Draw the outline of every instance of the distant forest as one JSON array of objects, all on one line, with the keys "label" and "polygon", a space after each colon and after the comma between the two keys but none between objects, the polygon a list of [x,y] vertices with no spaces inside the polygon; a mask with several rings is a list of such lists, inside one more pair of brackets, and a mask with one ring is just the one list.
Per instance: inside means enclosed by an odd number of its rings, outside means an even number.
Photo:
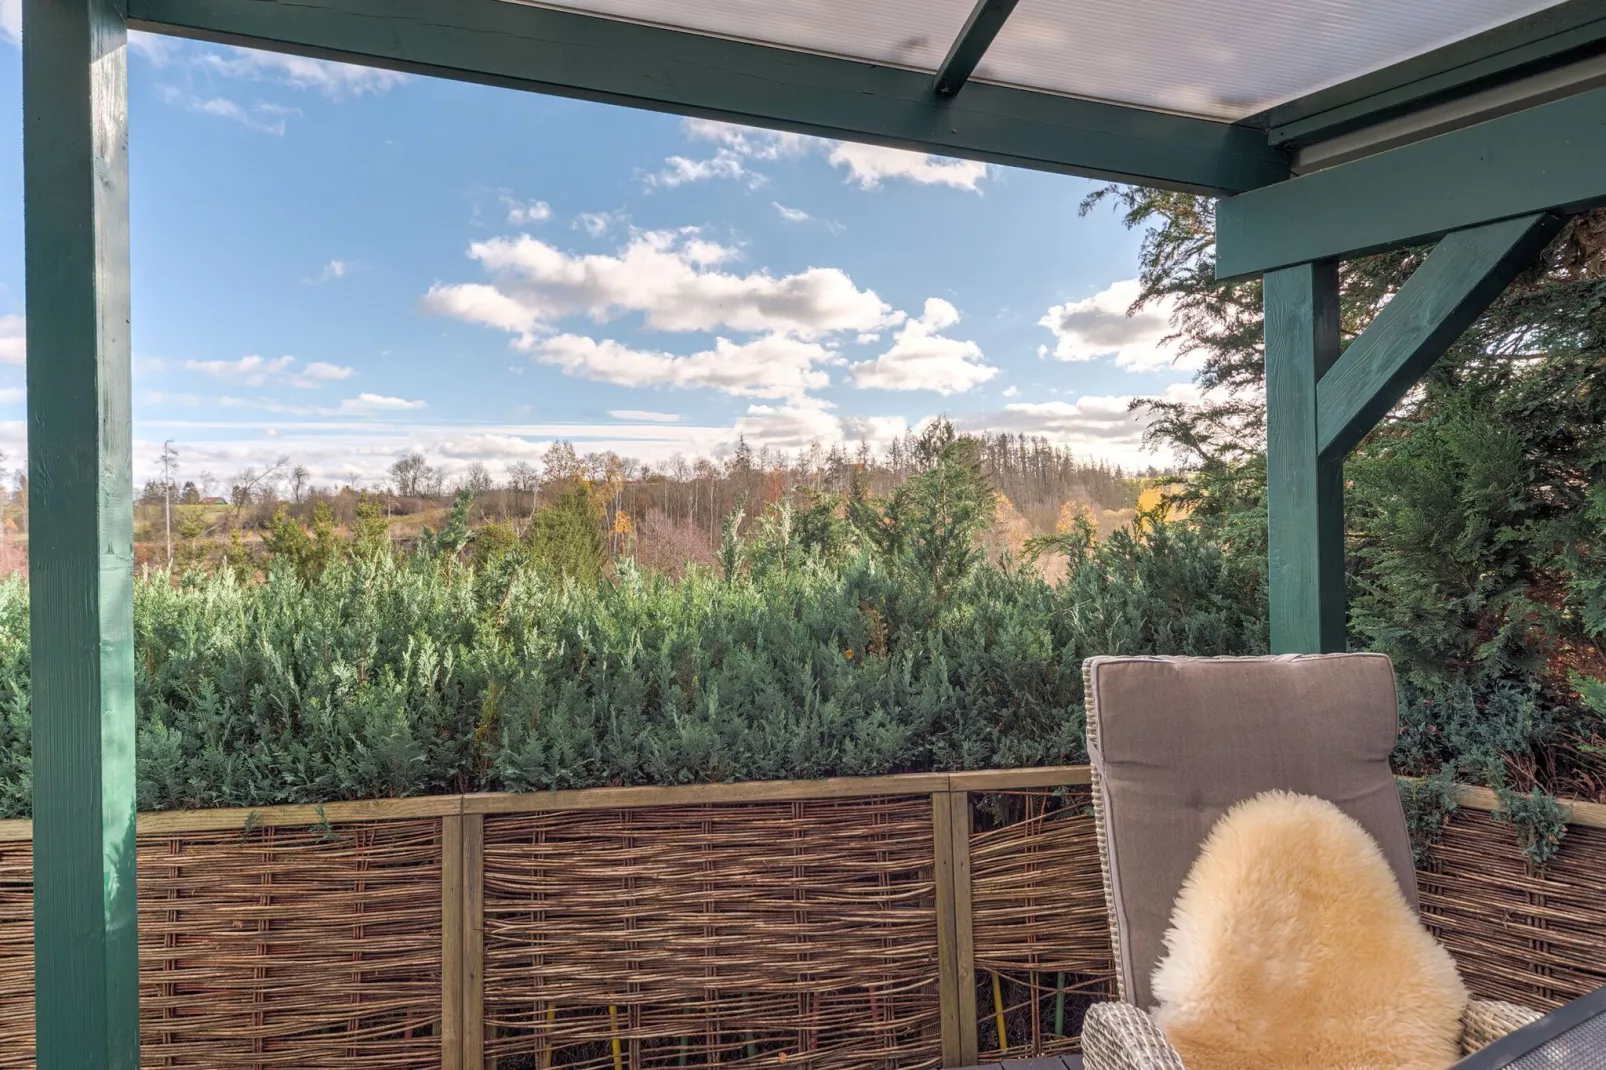
[{"label": "distant forest", "polygon": [[[678,576],[687,564],[713,564],[726,520],[738,511],[755,520],[772,504],[799,496],[846,495],[855,481],[866,495],[887,495],[919,471],[915,433],[911,433],[874,452],[867,444],[815,445],[795,452],[751,449],[743,438],[724,461],[675,455],[660,464],[648,464],[612,453],[582,453],[565,440],[548,447],[539,463],[513,462],[500,480],[478,462],[453,478],[416,451],[397,457],[384,481],[347,480],[338,485],[316,483],[306,468],[287,455],[221,479],[205,472],[188,473],[173,462],[169,478],[146,481],[135,503],[138,558],[142,564],[165,564],[170,537],[176,568],[219,560],[230,541],[253,544],[271,533],[276,515],[309,524],[321,504],[341,529],[355,525],[360,501],[376,502],[396,542],[406,545],[443,520],[455,497],[466,491],[471,497],[474,524],[499,523],[521,531],[537,512],[579,481],[589,486],[600,508],[599,524],[612,557],[628,550],[638,564]],[[996,522],[986,541],[1017,553],[1028,538],[1065,530],[1076,515],[1088,516],[1102,533],[1130,520],[1143,488],[1174,474],[1154,468],[1138,472],[1082,458],[1044,438],[1000,433],[974,438],[984,477],[998,497]],[[26,533],[26,480],[20,477],[5,511],[11,533]],[[0,571],[24,568],[23,546],[13,537],[9,554],[0,551]]]}]

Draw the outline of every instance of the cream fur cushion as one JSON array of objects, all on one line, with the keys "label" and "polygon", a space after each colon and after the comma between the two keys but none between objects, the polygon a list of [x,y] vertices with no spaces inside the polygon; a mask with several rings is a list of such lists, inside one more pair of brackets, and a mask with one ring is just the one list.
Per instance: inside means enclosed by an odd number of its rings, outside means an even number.
[{"label": "cream fur cushion", "polygon": [[1165,941],[1168,951],[1153,975],[1156,1021],[1190,1070],[1444,1070],[1457,1060],[1461,1017],[1469,998],[1451,958],[1414,916],[1379,848],[1359,824],[1324,799],[1269,791],[1234,807],[1213,829],[1179,894]]}]

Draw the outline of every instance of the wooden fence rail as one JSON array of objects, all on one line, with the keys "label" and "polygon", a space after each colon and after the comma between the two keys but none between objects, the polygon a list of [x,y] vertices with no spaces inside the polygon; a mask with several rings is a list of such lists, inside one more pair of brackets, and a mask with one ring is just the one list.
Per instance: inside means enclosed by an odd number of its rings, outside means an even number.
[{"label": "wooden fence rail", "polygon": [[[456,796],[141,815],[139,829],[142,1064],[149,1067],[492,1068],[651,1070],[731,1064],[829,1070],[921,1070],[1076,1050],[1082,1008],[1113,993],[1106,921],[1083,765],[1056,768],[768,783]],[[1606,924],[1606,807],[1578,803],[1561,857],[1536,876],[1523,862],[1489,792],[1464,788],[1459,813],[1420,879],[1425,919],[1456,956],[1475,992],[1546,1006],[1606,982],[1606,957],[1595,934]],[[32,893],[28,821],[0,822],[0,1068],[32,1067]]]}]

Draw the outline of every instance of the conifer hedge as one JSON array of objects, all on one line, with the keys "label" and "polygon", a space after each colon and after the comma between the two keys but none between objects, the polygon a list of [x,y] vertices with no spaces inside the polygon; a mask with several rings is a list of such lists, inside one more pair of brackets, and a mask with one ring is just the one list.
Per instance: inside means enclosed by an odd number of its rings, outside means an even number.
[{"label": "conifer hedge", "polygon": [[[1083,761],[1080,661],[1095,652],[1250,653],[1265,649],[1264,582],[1258,564],[1234,557],[1186,527],[1155,524],[1142,535],[1126,531],[1090,550],[1065,583],[1050,587],[1033,570],[977,561],[946,589],[888,558],[857,550],[834,559],[796,552],[778,563],[756,545],[749,565],[729,578],[700,570],[676,582],[628,566],[600,583],[574,582],[515,554],[475,558],[429,546],[411,555],[343,553],[304,576],[285,555],[267,563],[265,579],[242,579],[229,569],[139,580],[135,595],[139,805],[142,810],[257,805],[434,793],[859,775]],[[15,578],[0,585],[0,816],[24,816],[30,809],[27,587]]]}]

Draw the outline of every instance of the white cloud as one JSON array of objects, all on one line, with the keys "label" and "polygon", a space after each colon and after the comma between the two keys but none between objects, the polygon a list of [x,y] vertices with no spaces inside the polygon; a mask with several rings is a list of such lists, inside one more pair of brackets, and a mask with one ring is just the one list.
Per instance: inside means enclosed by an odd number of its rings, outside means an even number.
[{"label": "white cloud", "polygon": [[[142,56],[154,66],[158,68],[164,67],[184,45],[179,39],[161,34],[130,30],[128,34],[128,44],[131,52]],[[6,0],[0,0],[0,10],[4,7]]]},{"label": "white cloud", "polygon": [[703,119],[687,118],[682,121],[682,130],[690,140],[714,143],[716,147],[713,157],[696,159],[681,155],[667,157],[664,169],[643,177],[647,186],[673,187],[714,179],[740,180],[755,188],[767,181],[767,176],[751,167],[751,161],[770,161],[801,155],[815,140],[797,134],[756,129]]},{"label": "white cloud", "polygon": [[24,387],[11,387],[9,388],[0,388],[0,404],[13,404],[23,402],[26,396]]},{"label": "white cloud", "polygon": [[301,377],[309,380],[324,381],[333,381],[349,379],[354,373],[355,369],[324,362],[311,362],[302,370]]},{"label": "white cloud", "polygon": [[187,370],[206,374],[221,379],[240,382],[248,386],[262,386],[272,377],[288,371],[295,362],[295,357],[286,355],[269,360],[259,355],[248,355],[233,361],[216,360],[208,361],[187,360],[185,364]]},{"label": "white cloud", "polygon": [[831,165],[848,168],[848,179],[866,190],[876,188],[886,179],[901,179],[924,185],[944,185],[979,193],[979,184],[988,174],[987,164],[977,161],[961,160],[879,146],[848,142],[839,142],[832,146],[828,157]]},{"label": "white cloud", "polygon": [[338,412],[344,414],[381,414],[420,410],[427,407],[427,402],[420,400],[408,400],[396,397],[384,396],[371,393],[362,393],[356,397],[341,401]]},{"label": "white cloud", "polygon": [[507,220],[510,225],[523,226],[544,221],[550,218],[552,213],[550,206],[547,202],[540,200],[520,201],[505,194],[501,199],[503,204],[508,208]]},{"label": "white cloud", "polygon": [[617,255],[572,256],[527,235],[471,244],[468,254],[494,276],[491,284],[435,284],[422,300],[424,309],[520,334],[519,344],[526,349],[559,318],[584,314],[600,324],[628,313],[642,313],[649,328],[670,331],[709,331],[724,328],[745,332],[788,332],[808,337],[841,330],[873,330],[902,321],[873,291],[859,289],[845,272],[834,268],[813,268],[781,278],[760,270],[742,276],[713,269],[716,264],[734,256],[732,251],[686,231],[637,233]]},{"label": "white cloud", "polygon": [[1019,393],[1018,387],[1012,385],[1001,392],[1003,397],[1016,397]]},{"label": "white cloud", "polygon": [[711,142],[733,150],[744,156],[762,160],[774,160],[803,153],[816,140],[794,133],[753,128],[700,118],[687,118],[682,120],[682,130],[691,139]]},{"label": "white cloud", "polygon": [[[320,361],[310,363],[299,371],[295,370],[296,358],[288,355],[269,360],[259,355],[248,355],[236,360],[185,361],[185,370],[204,374],[220,380],[252,387],[261,387],[272,381],[288,380],[292,385],[302,388],[315,388],[330,382],[348,379],[355,373],[355,369]],[[246,404],[239,399],[226,399],[224,404]],[[261,407],[258,403],[252,402],[250,407]]]},{"label": "white cloud", "polygon": [[207,51],[197,54],[193,62],[199,68],[227,77],[280,84],[303,90],[314,90],[329,98],[338,100],[369,95],[381,95],[406,82],[407,76],[401,73],[377,68],[343,64],[281,53],[255,51],[231,46],[221,51]]},{"label": "white cloud", "polygon": [[632,387],[661,386],[713,388],[735,396],[771,398],[799,398],[811,389],[827,386],[830,378],[817,365],[840,362],[840,357],[823,345],[782,334],[768,334],[743,344],[719,337],[712,349],[685,356],[637,349],[610,339],[599,340],[567,334],[539,341],[529,347],[536,360],[559,367],[570,375]]},{"label": "white cloud", "polygon": [[0,315],[0,364],[24,364],[26,355],[26,342],[25,317],[18,314]]},{"label": "white cloud", "polygon": [[674,423],[680,421],[680,416],[676,414],[657,412],[645,410],[622,409],[609,411],[609,416],[616,419],[634,422],[665,423]]},{"label": "white cloud", "polygon": [[[1170,318],[1173,305],[1167,300],[1151,302],[1134,314],[1127,314],[1142,290],[1138,279],[1120,280],[1088,298],[1051,307],[1038,322],[1057,336],[1052,355],[1061,361],[1082,362],[1111,357],[1120,368],[1135,371],[1149,371],[1171,367],[1193,369],[1198,366],[1198,356],[1183,357],[1179,344],[1165,339],[1171,333]],[[1042,346],[1039,355],[1051,352]]]},{"label": "white cloud", "polygon": [[618,222],[619,218],[615,213],[603,212],[586,212],[578,214],[573,225],[584,230],[593,237],[600,237],[606,233],[614,223]]},{"label": "white cloud", "polygon": [[721,149],[713,158],[697,160],[677,155],[666,158],[664,168],[645,177],[646,185],[674,188],[683,185],[713,179],[747,179],[752,186],[762,185],[765,177],[748,171],[740,156],[729,150]]},{"label": "white cloud", "polygon": [[[1023,402],[1007,404],[1003,409],[952,416],[956,428],[962,431],[1008,432],[1042,436],[1073,451],[1084,459],[1100,459],[1135,469],[1171,463],[1169,455],[1144,448],[1142,438],[1150,420],[1143,410],[1131,411],[1134,396],[1084,396],[1072,401]],[[1201,394],[1193,384],[1182,383],[1169,386],[1160,396],[1163,400],[1197,402]]]},{"label": "white cloud", "polygon": [[351,270],[351,266],[348,262],[337,259],[332,259],[324,267],[317,281],[321,283],[346,277]]},{"label": "white cloud", "polygon": [[959,312],[950,302],[939,298],[927,298],[922,317],[908,320],[896,333],[891,348],[877,359],[852,365],[852,374],[858,387],[897,390],[930,390],[945,395],[963,393],[996,376],[999,369],[984,362],[982,351],[974,341],[947,338],[941,332],[959,322]]},{"label": "white cloud", "polygon": [[21,10],[22,0],[0,0],[0,38],[14,44],[20,44],[21,38]]},{"label": "white cloud", "polygon": [[881,449],[908,430],[907,420],[898,416],[845,417],[834,414],[829,403],[813,398],[805,398],[774,405],[756,404],[735,420],[731,437],[740,436],[752,447],[797,450],[816,442],[824,444],[868,442],[873,449]]},{"label": "white cloud", "polygon": [[298,109],[262,102],[247,106],[222,96],[203,97],[168,86],[160,86],[157,92],[163,101],[188,111],[234,121],[254,130],[276,136],[283,136],[286,132],[288,116],[301,114]]},{"label": "white cloud", "polygon": [[771,203],[783,220],[794,223],[800,223],[809,221],[811,216],[805,211],[783,205],[778,202]]}]

